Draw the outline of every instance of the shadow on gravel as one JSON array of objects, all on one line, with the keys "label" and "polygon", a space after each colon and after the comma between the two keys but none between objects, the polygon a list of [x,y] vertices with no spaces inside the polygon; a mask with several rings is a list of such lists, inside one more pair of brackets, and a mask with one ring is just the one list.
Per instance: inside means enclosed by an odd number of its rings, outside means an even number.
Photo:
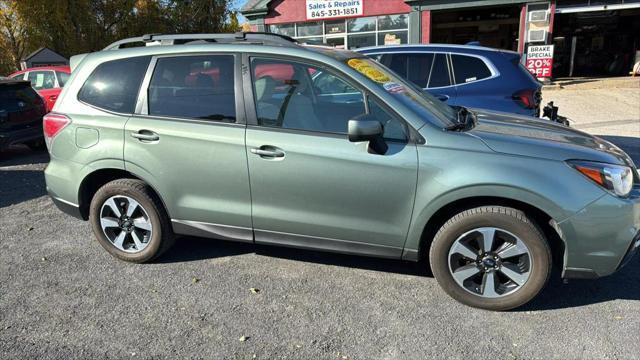
[{"label": "shadow on gravel", "polygon": [[640,137],[611,136],[598,136],[618,146],[629,155],[637,166],[640,166]]},{"label": "shadow on gravel", "polygon": [[0,168],[3,167],[24,165],[31,164],[45,164],[49,162],[49,157],[46,150],[38,151],[34,151],[23,145],[17,145],[4,150],[0,151]]},{"label": "shadow on gravel", "polygon": [[[296,261],[400,274],[417,276],[432,277],[426,262],[414,263],[397,260],[373,258],[308,250],[295,249],[273,246],[266,246],[192,237],[181,237],[176,240],[176,244],[156,262],[167,263],[195,261],[254,253],[260,255]],[[640,301],[640,289],[637,285],[640,281],[640,257],[632,259],[624,268],[614,275],[595,280],[571,280],[567,285],[561,281],[559,271],[554,271],[549,282],[541,294],[531,302],[520,308],[512,311],[516,312],[549,310],[578,307],[616,300],[633,300]]]},{"label": "shadow on gravel", "polygon": [[17,166],[39,164],[46,164],[49,160],[47,151],[33,151],[25,146],[13,146],[0,152],[0,208],[8,206],[37,198],[46,194],[46,189],[43,172],[40,170],[27,170],[15,169],[7,170],[3,168]]},{"label": "shadow on gravel", "polygon": [[160,263],[168,263],[194,261],[253,253],[266,256],[297,261],[352,268],[411,275],[431,275],[427,271],[427,265],[411,263],[397,260],[374,258],[310,250],[296,249],[274,246],[258,245],[220,240],[191,237],[179,237],[173,247],[156,261]]},{"label": "shadow on gravel", "polygon": [[517,311],[549,310],[576,307],[616,300],[631,300],[640,301],[640,288],[638,285],[640,282],[640,257],[635,257],[622,269],[613,275],[595,280],[570,280],[568,284],[563,284],[558,273],[554,273],[546,288],[530,303],[513,311]]},{"label": "shadow on gravel", "polygon": [[34,199],[46,195],[46,190],[44,176],[43,172],[39,170],[0,170],[0,208],[6,207],[15,204]]}]

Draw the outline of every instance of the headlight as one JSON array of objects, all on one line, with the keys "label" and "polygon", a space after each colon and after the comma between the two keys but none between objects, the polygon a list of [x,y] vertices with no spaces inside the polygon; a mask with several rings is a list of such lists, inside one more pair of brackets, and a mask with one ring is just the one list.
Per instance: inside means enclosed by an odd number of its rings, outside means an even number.
[{"label": "headlight", "polygon": [[585,176],[599,185],[610,191],[616,195],[622,197],[626,197],[631,192],[633,185],[633,173],[631,167],[596,162],[576,161],[571,161],[568,163]]}]

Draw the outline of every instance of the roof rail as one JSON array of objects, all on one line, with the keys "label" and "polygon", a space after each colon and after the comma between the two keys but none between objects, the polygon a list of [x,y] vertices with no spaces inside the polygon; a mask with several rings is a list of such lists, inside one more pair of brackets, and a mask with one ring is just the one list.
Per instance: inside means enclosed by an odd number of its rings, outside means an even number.
[{"label": "roof rail", "polygon": [[233,43],[257,43],[267,45],[297,46],[298,42],[294,39],[287,36],[272,33],[256,32],[238,32],[234,33],[214,33],[192,34],[146,34],[142,36],[125,39],[115,42],[107,46],[102,50],[116,50],[125,47],[125,45],[140,43],[146,46],[153,43],[160,45],[173,45],[186,44],[194,42]]}]

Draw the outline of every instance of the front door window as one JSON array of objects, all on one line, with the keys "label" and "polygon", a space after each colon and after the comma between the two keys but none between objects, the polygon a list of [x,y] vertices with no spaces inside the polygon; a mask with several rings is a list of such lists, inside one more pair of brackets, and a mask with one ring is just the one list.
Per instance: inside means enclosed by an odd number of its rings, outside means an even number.
[{"label": "front door window", "polygon": [[292,61],[255,58],[251,61],[252,76],[258,124],[262,126],[274,127],[324,133],[347,134],[348,121],[367,112],[367,108],[385,127],[385,138],[404,141],[405,137],[400,129],[404,129],[404,123],[381,111],[371,112],[372,106],[365,106],[364,94],[344,79],[331,71],[311,65]]}]

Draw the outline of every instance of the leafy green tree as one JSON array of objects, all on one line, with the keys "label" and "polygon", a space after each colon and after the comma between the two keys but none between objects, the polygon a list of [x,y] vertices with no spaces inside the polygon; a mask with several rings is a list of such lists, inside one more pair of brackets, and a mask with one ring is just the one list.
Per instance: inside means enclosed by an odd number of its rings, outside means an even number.
[{"label": "leafy green tree", "polygon": [[0,74],[8,74],[18,69],[21,60],[33,46],[29,44],[29,34],[28,29],[21,15],[17,10],[15,1],[0,0]]},{"label": "leafy green tree", "polygon": [[75,54],[97,51],[114,41],[124,38],[150,33],[202,33],[239,31],[241,27],[237,19],[237,14],[233,9],[237,0],[58,0],[53,3],[49,0],[0,0],[0,74],[6,74],[18,69],[20,60],[30,52],[42,46],[48,47],[64,56],[69,57]]}]

